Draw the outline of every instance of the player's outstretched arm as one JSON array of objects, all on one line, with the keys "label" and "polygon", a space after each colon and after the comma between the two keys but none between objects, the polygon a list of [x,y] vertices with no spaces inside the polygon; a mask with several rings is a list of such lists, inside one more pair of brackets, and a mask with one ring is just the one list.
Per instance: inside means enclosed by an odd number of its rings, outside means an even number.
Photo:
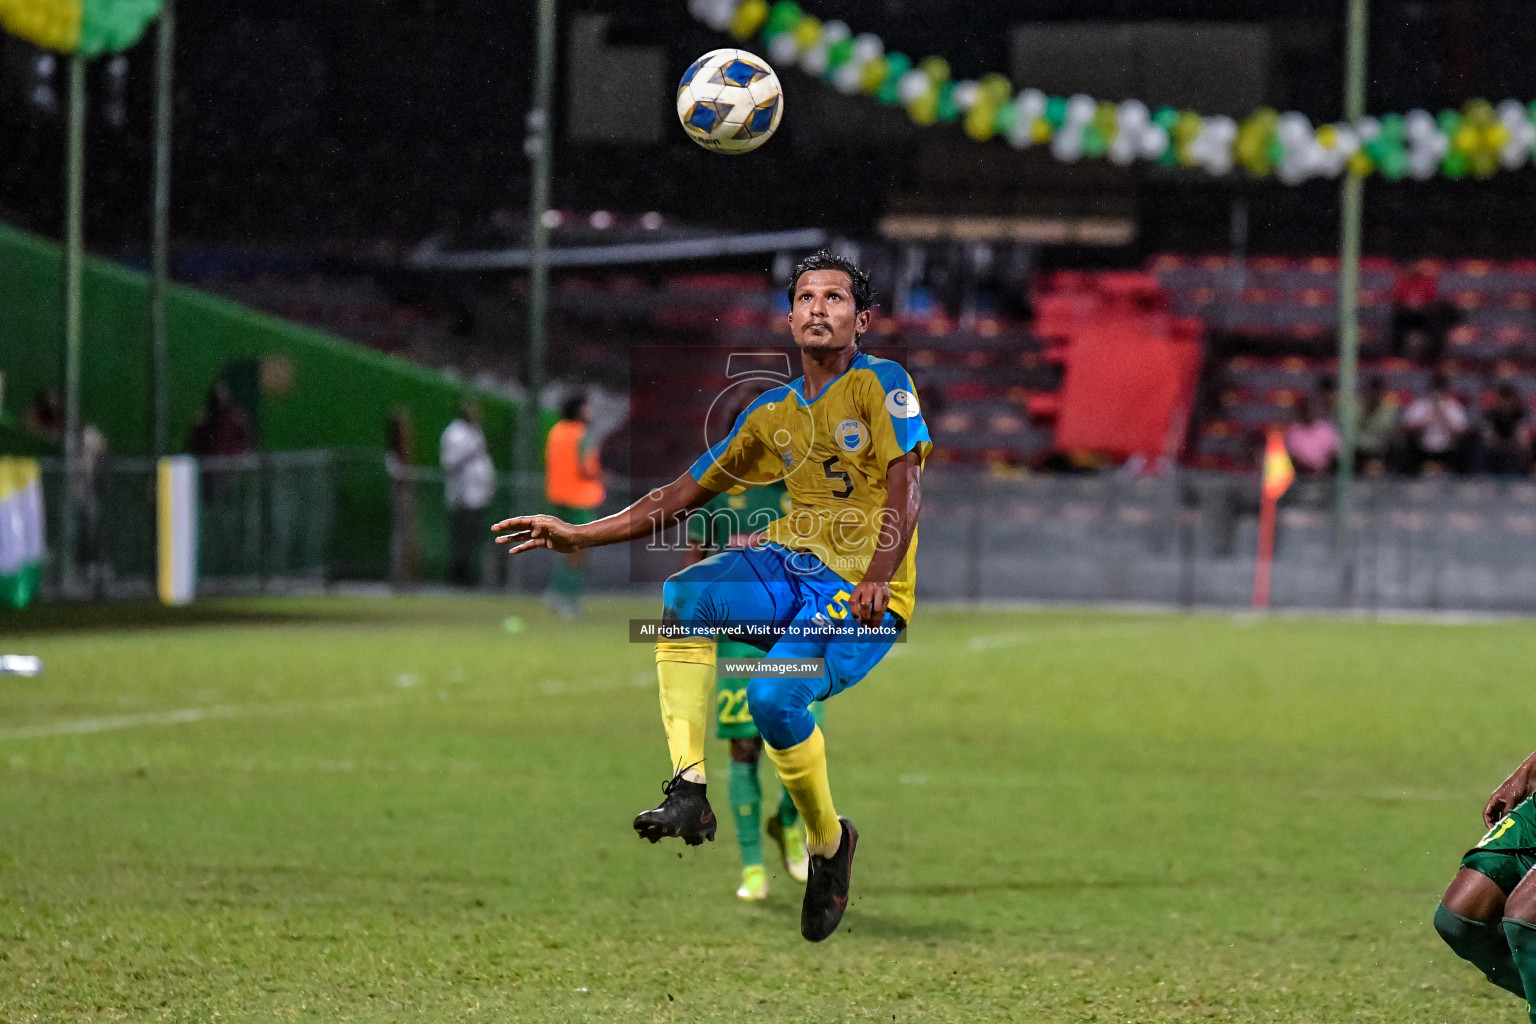
[{"label": "player's outstretched arm", "polygon": [[890,598],[889,584],[909,549],[921,507],[921,461],[917,451],[910,451],[889,463],[887,473],[888,498],[882,510],[877,547],[864,576],[853,592],[850,605],[856,617],[865,625],[872,628],[883,620]]},{"label": "player's outstretched arm", "polygon": [[1484,819],[1487,827],[1491,828],[1517,805],[1536,790],[1536,753],[1532,753],[1493,793],[1485,806]]},{"label": "player's outstretched arm", "polygon": [[563,553],[631,540],[668,526],[678,515],[704,505],[718,493],[705,489],[686,472],[671,483],[652,491],[628,507],[612,515],[585,525],[572,525],[550,515],[518,516],[496,523],[492,528],[498,544],[512,545],[509,555],[537,548],[546,548]]}]

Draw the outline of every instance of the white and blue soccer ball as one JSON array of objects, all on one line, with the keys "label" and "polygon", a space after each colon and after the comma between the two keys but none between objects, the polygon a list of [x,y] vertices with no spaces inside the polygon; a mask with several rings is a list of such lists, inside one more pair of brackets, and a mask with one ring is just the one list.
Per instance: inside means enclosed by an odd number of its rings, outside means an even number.
[{"label": "white and blue soccer ball", "polygon": [[774,134],[782,117],[784,105],[781,82],[767,62],[750,52],[732,48],[713,50],[699,58],[685,72],[678,87],[677,110],[680,121],[691,139],[706,149],[732,155],[749,152],[759,147]]}]

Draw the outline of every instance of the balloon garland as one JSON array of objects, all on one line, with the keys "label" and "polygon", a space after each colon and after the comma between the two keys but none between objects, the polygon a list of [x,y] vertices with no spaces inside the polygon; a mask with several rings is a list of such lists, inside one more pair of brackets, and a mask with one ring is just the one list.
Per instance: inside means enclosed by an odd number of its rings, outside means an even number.
[{"label": "balloon garland", "polygon": [[138,41],[144,30],[159,14],[161,0],[0,0],[0,29],[15,35],[43,48],[69,54],[78,53],[88,58],[126,49]]},{"label": "balloon garland", "polygon": [[957,124],[978,143],[1001,137],[1018,150],[1043,145],[1061,162],[1101,157],[1123,167],[1141,161],[1167,167],[1201,168],[1214,175],[1225,175],[1239,165],[1256,178],[1272,176],[1289,186],[1348,173],[1361,176],[1377,173],[1390,180],[1479,177],[1525,166],[1536,143],[1536,103],[1471,101],[1461,109],[1432,114],[1425,110],[1316,125],[1300,112],[1259,108],[1242,120],[1165,107],[1154,109],[1134,98],[1111,104],[1086,95],[1050,96],[1035,88],[1015,92],[1007,77],[994,73],[977,80],[953,80],[947,61],[933,55],[916,62],[901,52],[889,52],[875,33],[855,34],[843,21],[820,21],[791,0],[689,0],[689,10],[698,20],[743,42],[760,34],[775,65],[795,64],[847,95],[867,94],[886,104],[902,106],[917,125]]}]

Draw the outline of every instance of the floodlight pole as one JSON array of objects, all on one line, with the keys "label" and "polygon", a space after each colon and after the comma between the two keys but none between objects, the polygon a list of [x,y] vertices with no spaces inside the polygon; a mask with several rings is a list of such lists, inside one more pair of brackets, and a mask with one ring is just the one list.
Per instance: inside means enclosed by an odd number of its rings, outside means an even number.
[{"label": "floodlight pole", "polygon": [[81,447],[80,384],[82,328],[83,189],[84,169],[85,83],[86,58],[77,53],[69,56],[68,109],[66,165],[66,213],[63,257],[64,411],[65,415],[63,445],[65,485],[61,524],[59,557],[61,589],[68,593],[75,580],[79,490],[82,484]]},{"label": "floodlight pole", "polygon": [[[1352,579],[1350,536],[1354,466],[1358,437],[1358,408],[1357,393],[1359,338],[1358,307],[1363,207],[1363,178],[1345,169],[1342,184],[1340,274],[1338,292],[1339,330],[1338,418],[1340,438],[1335,494],[1334,547],[1345,565],[1346,579]],[[1346,52],[1345,120],[1354,123],[1365,114],[1366,54],[1368,23],[1368,0],[1349,0]]]},{"label": "floodlight pole", "polygon": [[[549,229],[544,217],[549,208],[552,146],[551,118],[555,64],[556,28],[556,0],[537,0],[537,54],[533,104],[528,113],[525,149],[531,165],[529,220],[529,258],[527,394],[524,401],[513,458],[514,467],[521,475],[515,482],[524,482],[541,466],[541,394],[545,381],[545,368],[548,290],[548,251]],[[529,483],[526,494],[516,484],[513,489],[514,513],[534,512],[541,491]]]},{"label": "floodlight pole", "polygon": [[164,0],[159,17],[156,59],[154,135],[154,174],[152,197],[151,273],[149,287],[151,346],[151,454],[156,458],[169,454],[169,357],[165,303],[165,295],[169,269],[169,218],[172,139],[174,54],[174,0]]}]

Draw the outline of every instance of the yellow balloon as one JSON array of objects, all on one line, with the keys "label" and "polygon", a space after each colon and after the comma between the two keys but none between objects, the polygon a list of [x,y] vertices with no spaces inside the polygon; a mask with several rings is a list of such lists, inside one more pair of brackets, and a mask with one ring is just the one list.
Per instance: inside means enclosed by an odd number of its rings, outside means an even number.
[{"label": "yellow balloon", "polygon": [[10,32],[40,47],[68,54],[76,49],[80,40],[82,14],[79,0],[0,0],[0,29]]},{"label": "yellow balloon", "polygon": [[1499,153],[1510,142],[1510,132],[1508,126],[1501,121],[1496,121],[1484,128],[1482,143],[1485,151],[1492,153]]},{"label": "yellow balloon", "polygon": [[991,100],[994,106],[1002,106],[1012,99],[1012,85],[1007,77],[995,72],[987,75],[980,80],[979,87],[981,95]]},{"label": "yellow balloon", "polygon": [[1358,177],[1368,176],[1374,169],[1374,164],[1371,159],[1362,149],[1349,156],[1347,163],[1348,172],[1352,175]]},{"label": "yellow balloon", "polygon": [[914,123],[923,126],[933,125],[937,121],[938,105],[938,89],[930,89],[907,106],[908,113]]},{"label": "yellow balloon", "polygon": [[1182,111],[1170,134],[1175,148],[1175,154],[1180,165],[1188,167],[1194,165],[1194,156],[1190,151],[1190,146],[1201,129],[1201,117],[1192,111]]},{"label": "yellow balloon", "polygon": [[930,56],[921,61],[918,66],[930,79],[937,87],[949,80],[951,73],[949,65],[943,58],[936,56]]},{"label": "yellow balloon", "polygon": [[859,87],[863,93],[874,93],[878,90],[889,72],[889,65],[887,60],[883,55],[866,63],[861,70]]},{"label": "yellow balloon", "polygon": [[974,141],[985,142],[995,134],[995,123],[997,107],[986,101],[979,101],[970,108],[964,120],[964,130]]},{"label": "yellow balloon", "polygon": [[807,16],[803,18],[795,28],[793,33],[793,37],[799,50],[803,52],[814,48],[820,41],[822,34],[822,24],[819,19]]},{"label": "yellow balloon", "polygon": [[1480,133],[1475,126],[1464,123],[1455,133],[1452,140],[1453,146],[1456,150],[1465,154],[1470,154],[1477,151]]},{"label": "yellow balloon", "polygon": [[1042,117],[1038,117],[1034,120],[1031,130],[1031,140],[1037,144],[1049,142],[1052,137],[1052,129],[1049,121]]},{"label": "yellow balloon", "polygon": [[769,17],[769,5],[767,0],[744,0],[733,17],[729,30],[731,35],[740,41],[745,41],[757,32]]},{"label": "yellow balloon", "polygon": [[1331,150],[1336,147],[1338,140],[1338,136],[1336,128],[1331,124],[1324,124],[1317,129],[1316,134],[1317,141],[1323,148]]},{"label": "yellow balloon", "polygon": [[1097,107],[1091,123],[1098,129],[1104,139],[1106,145],[1113,144],[1119,132],[1118,115],[1117,107],[1113,104],[1108,102],[1101,102]]}]

